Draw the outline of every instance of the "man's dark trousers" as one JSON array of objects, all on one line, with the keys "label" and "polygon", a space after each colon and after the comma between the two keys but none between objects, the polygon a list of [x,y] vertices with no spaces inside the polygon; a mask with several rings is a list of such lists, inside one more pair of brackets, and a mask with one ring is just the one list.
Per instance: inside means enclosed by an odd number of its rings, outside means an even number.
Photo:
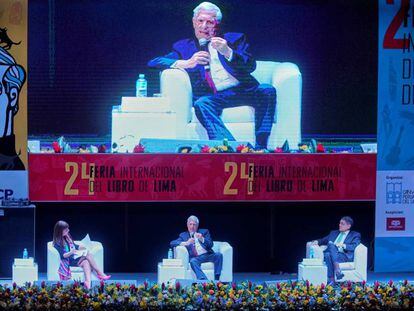
[{"label": "man's dark trousers", "polygon": [[229,140],[235,140],[233,136],[225,126],[220,117],[223,109],[233,107],[249,105],[255,109],[255,125],[256,147],[261,148],[266,148],[268,138],[270,134],[274,119],[276,102],[276,91],[274,87],[268,84],[262,84],[246,88],[237,86],[209,95],[199,97],[195,99],[193,104],[197,118],[207,131],[210,140],[221,140],[226,138]]},{"label": "man's dark trousers", "polygon": [[206,253],[192,258],[190,258],[190,264],[192,269],[196,275],[197,279],[200,280],[206,280],[207,278],[205,274],[203,272],[201,268],[201,264],[207,262],[213,262],[214,266],[214,273],[215,277],[220,275],[221,273],[222,267],[223,257],[221,253]]},{"label": "man's dark trousers", "polygon": [[324,252],[324,259],[327,266],[328,272],[328,278],[333,278],[334,276],[334,262],[338,263],[345,262],[349,261],[345,254],[339,251],[337,247],[334,243],[330,242],[329,244],[328,242],[327,248]]}]

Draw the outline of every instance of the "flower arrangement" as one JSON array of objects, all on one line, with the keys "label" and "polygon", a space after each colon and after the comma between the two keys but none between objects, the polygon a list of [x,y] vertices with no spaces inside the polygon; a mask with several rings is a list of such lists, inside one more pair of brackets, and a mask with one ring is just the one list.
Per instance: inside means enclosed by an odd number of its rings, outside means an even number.
[{"label": "flower arrangement", "polygon": [[266,153],[269,151],[265,150],[256,150],[247,146],[243,144],[238,145],[235,150],[231,145],[229,145],[228,139],[224,139],[222,144],[220,145],[215,146],[211,147],[212,146],[205,145],[200,149],[200,153]]},{"label": "flower arrangement", "polygon": [[376,282],[371,285],[364,283],[353,283],[349,282],[335,287],[328,285],[315,286],[305,282],[283,282],[267,286],[246,281],[238,284],[234,283],[224,284],[220,282],[212,282],[197,284],[184,288],[179,283],[163,285],[154,284],[150,285],[147,281],[139,285],[123,285],[119,283],[106,284],[102,283],[88,290],[84,289],[79,283],[63,286],[59,283],[50,286],[43,283],[39,286],[29,285],[18,288],[15,284],[11,287],[0,286],[0,309],[53,309],[88,310],[159,309],[206,310],[247,309],[304,309],[308,310],[331,309],[345,310],[356,309],[414,309],[414,286],[406,281],[398,283],[391,282],[383,283]]}]

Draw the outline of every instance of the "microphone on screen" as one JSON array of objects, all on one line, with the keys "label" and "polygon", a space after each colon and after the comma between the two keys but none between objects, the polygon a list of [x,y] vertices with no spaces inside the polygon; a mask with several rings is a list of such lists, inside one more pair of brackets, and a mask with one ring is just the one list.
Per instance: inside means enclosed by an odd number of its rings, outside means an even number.
[{"label": "microphone on screen", "polygon": [[[200,50],[203,51],[209,52],[208,47],[209,40],[208,40],[205,38],[200,38],[199,40]],[[204,69],[207,71],[210,71],[210,67],[209,64],[205,64],[207,65],[204,65]]]}]

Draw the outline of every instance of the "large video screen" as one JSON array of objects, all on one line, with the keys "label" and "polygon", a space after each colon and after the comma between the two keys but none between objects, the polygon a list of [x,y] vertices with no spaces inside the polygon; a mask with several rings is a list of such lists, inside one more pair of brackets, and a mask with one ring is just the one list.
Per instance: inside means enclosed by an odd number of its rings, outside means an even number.
[{"label": "large video screen", "polygon": [[29,70],[28,83],[29,135],[32,139],[55,140],[61,136],[70,137],[72,143],[107,143],[111,152],[131,152],[141,142],[148,142],[148,151],[162,152],[162,146],[183,140],[198,141],[201,147],[211,141],[236,141],[235,145],[250,144],[253,148],[273,150],[288,141],[291,149],[298,148],[298,144],[312,138],[331,140],[346,138],[362,140],[376,135],[378,9],[376,1],[285,0],[265,1],[213,1],[217,7],[199,6],[202,1],[146,1],[124,0],[79,1],[33,0],[29,2]]}]

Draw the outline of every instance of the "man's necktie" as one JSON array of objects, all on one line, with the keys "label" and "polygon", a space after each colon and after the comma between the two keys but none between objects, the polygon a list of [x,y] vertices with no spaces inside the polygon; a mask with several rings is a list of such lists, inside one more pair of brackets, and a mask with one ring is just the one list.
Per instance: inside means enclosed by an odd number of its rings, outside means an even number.
[{"label": "man's necktie", "polygon": [[205,68],[205,79],[207,82],[207,83],[212,90],[213,90],[214,94],[218,93],[216,88],[213,80],[211,74],[210,70],[206,70]]},{"label": "man's necktie", "polygon": [[199,256],[198,255],[195,245],[196,244],[191,244],[191,247],[192,255],[195,257]]},{"label": "man's necktie", "polygon": [[[195,245],[195,243],[192,243],[190,246],[190,251],[191,249],[192,256],[197,257],[198,255]],[[191,233],[190,236],[192,238],[194,238],[194,233]]]},{"label": "man's necktie", "polygon": [[343,243],[343,239],[345,235],[345,233],[343,232],[341,232],[338,237],[335,243],[336,244],[338,244]]}]

